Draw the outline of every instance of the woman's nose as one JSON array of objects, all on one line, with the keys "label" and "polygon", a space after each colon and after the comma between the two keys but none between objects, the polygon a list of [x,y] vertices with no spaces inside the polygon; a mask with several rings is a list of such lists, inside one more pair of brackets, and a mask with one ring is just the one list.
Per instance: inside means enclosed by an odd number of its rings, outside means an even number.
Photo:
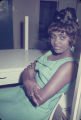
[{"label": "woman's nose", "polygon": [[56,44],[60,42],[60,39],[58,38],[53,42]]}]

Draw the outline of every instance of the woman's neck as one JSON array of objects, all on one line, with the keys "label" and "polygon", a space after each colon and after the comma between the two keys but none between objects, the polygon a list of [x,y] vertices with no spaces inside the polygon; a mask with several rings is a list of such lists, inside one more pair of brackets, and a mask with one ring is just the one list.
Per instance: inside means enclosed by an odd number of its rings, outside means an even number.
[{"label": "woman's neck", "polygon": [[68,50],[63,53],[58,54],[53,52],[52,53],[49,57],[48,55],[48,60],[53,60],[51,61],[56,60],[57,60],[69,57],[72,57],[73,55],[73,53],[69,50]]}]

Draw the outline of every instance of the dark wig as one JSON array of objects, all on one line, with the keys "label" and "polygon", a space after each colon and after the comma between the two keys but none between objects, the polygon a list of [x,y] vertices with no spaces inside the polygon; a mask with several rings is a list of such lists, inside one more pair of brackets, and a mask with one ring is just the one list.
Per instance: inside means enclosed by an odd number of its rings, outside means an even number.
[{"label": "dark wig", "polygon": [[80,31],[78,22],[77,21],[76,12],[75,14],[75,9],[73,8],[68,8],[64,9],[58,12],[57,13],[53,22],[50,26],[49,25],[48,32],[50,37],[50,34],[56,31],[64,33],[62,32],[64,32],[69,36],[71,40],[70,44],[71,46],[75,46],[76,42],[79,38]]}]

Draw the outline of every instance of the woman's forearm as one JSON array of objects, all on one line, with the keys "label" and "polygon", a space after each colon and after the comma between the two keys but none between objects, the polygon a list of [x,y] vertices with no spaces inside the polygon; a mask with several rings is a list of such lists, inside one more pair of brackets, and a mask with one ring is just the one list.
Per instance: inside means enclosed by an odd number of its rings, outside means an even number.
[{"label": "woman's forearm", "polygon": [[30,97],[34,95],[34,87],[36,91],[37,90],[41,88],[40,87],[36,82],[35,79],[31,79],[33,80],[28,80],[24,82],[24,86],[26,90],[27,95]]},{"label": "woman's forearm", "polygon": [[25,85],[26,84],[27,86],[27,82],[30,81],[36,82],[35,78],[31,79],[23,79],[23,84]]},{"label": "woman's forearm", "polygon": [[31,79],[29,79],[27,79],[23,81],[24,86],[28,89],[33,87],[36,82],[36,80],[34,79],[29,80]]},{"label": "woman's forearm", "polygon": [[[46,98],[44,98],[44,93],[43,93],[44,91],[43,91],[43,88],[37,89],[38,90],[34,89],[34,95],[33,95],[34,97],[32,97],[33,100],[37,106],[43,104],[46,101],[48,100]],[[36,100],[34,101],[34,99]],[[36,102],[35,102],[36,101]]]}]

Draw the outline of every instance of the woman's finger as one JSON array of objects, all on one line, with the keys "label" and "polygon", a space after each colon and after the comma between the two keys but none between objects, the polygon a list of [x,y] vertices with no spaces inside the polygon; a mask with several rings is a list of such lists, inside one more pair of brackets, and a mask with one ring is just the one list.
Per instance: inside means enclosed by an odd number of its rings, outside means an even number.
[{"label": "woman's finger", "polygon": [[39,104],[37,100],[34,95],[33,93],[31,97],[33,101],[38,107]]},{"label": "woman's finger", "polygon": [[35,97],[41,101],[42,101],[42,99],[38,92],[38,91],[40,88],[38,86],[38,90],[35,86],[33,89],[33,90]]}]

